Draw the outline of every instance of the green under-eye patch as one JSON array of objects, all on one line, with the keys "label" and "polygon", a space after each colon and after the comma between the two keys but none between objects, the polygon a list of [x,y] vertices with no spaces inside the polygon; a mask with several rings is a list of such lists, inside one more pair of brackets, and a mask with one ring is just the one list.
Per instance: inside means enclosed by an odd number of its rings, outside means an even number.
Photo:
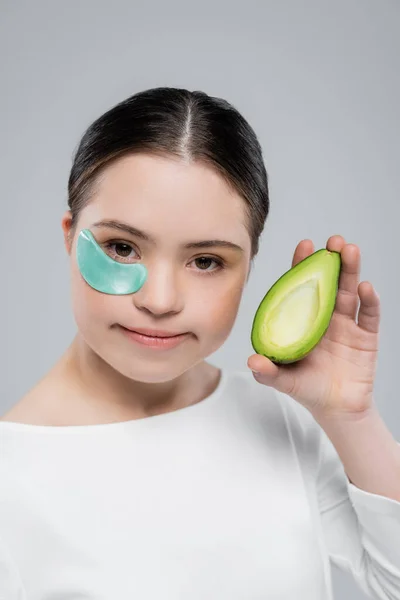
[{"label": "green under-eye patch", "polygon": [[82,276],[91,287],[103,293],[115,295],[131,294],[137,292],[143,285],[147,278],[148,270],[143,264],[126,264],[117,262],[105,253],[96,241],[93,235],[89,229],[82,229],[78,236],[76,254],[78,267]]}]

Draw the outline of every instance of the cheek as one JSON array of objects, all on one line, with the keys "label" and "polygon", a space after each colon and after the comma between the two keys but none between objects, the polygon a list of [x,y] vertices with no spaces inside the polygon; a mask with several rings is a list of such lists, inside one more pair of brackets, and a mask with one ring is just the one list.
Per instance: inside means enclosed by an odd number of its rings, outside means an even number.
[{"label": "cheek", "polygon": [[240,303],[243,291],[243,282],[236,281],[230,285],[223,286],[219,291],[215,290],[211,297],[209,295],[203,306],[202,314],[203,316],[203,321],[210,331],[210,335],[214,334],[218,332],[224,336],[232,327],[236,317]]},{"label": "cheek", "polygon": [[[109,316],[112,320],[112,314],[116,313],[115,305],[116,297],[101,293],[89,286],[82,276],[75,262],[71,267],[71,297],[73,310],[78,327],[83,331],[90,331],[90,329],[97,329],[97,324],[104,324]],[[99,329],[100,334],[101,336],[101,329]]]}]

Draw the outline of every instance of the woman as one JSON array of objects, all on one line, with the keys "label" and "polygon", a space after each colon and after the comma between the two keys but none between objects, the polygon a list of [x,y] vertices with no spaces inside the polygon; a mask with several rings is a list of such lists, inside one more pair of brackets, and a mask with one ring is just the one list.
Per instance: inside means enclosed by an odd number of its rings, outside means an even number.
[{"label": "woman", "polygon": [[[359,249],[339,236],[329,238],[327,248],[341,252],[343,267],[334,315],[322,341],[302,362],[280,366],[257,354],[250,357],[248,366],[261,372],[220,370],[204,359],[222,346],[232,329],[269,210],[268,182],[260,145],[252,128],[235,108],[222,99],[182,89],[158,88],[141,92],[116,105],[90,125],[78,146],[69,179],[68,209],[62,218],[65,246],[70,258],[72,302],[78,332],[60,360],[1,420],[0,597],[9,600],[62,598],[167,600],[242,599],[270,598],[319,600],[332,597],[329,560],[351,573],[361,588],[374,598],[400,598],[400,448],[380,419],[373,401],[380,300],[370,283],[358,285]],[[315,251],[312,242],[304,239],[296,248],[293,265]],[[361,303],[357,324],[354,317],[359,295]]]}]

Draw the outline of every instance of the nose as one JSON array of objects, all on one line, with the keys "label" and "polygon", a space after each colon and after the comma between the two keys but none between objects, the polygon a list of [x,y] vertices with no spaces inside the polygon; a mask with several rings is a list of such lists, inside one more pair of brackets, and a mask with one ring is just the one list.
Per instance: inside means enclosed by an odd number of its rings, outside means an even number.
[{"label": "nose", "polygon": [[146,310],[156,315],[181,312],[184,300],[184,295],[178,273],[174,273],[173,269],[164,262],[158,262],[157,265],[147,267],[148,271],[148,276],[144,284],[136,293],[132,294],[132,301],[138,309]]}]

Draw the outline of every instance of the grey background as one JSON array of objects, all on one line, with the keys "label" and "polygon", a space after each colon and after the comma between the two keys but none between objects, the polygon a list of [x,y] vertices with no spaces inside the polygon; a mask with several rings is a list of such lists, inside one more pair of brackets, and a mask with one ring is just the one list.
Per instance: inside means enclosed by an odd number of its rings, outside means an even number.
[{"label": "grey background", "polygon": [[[234,329],[224,346],[207,359],[218,366],[246,369],[247,358],[253,353],[249,335],[254,312],[269,286],[289,267],[297,241],[310,236],[318,250],[330,235],[339,233],[362,249],[362,278],[372,282],[380,295],[382,306],[380,350],[375,399],[392,434],[400,441],[400,403],[398,395],[397,362],[399,343],[399,259],[398,252],[400,128],[400,4],[395,0],[276,1],[252,2],[161,2],[147,4],[128,1],[42,1],[30,2],[1,2],[0,29],[1,83],[0,107],[1,137],[1,277],[1,413],[13,405],[50,367],[64,351],[76,331],[70,307],[69,274],[60,221],[66,206],[67,180],[73,152],[86,126],[115,103],[142,89],[163,85],[201,89],[212,95],[225,97],[243,113],[259,135],[270,180],[271,210],[262,239],[260,252],[246,289]],[[350,577],[333,566],[336,598],[366,598]]]}]

